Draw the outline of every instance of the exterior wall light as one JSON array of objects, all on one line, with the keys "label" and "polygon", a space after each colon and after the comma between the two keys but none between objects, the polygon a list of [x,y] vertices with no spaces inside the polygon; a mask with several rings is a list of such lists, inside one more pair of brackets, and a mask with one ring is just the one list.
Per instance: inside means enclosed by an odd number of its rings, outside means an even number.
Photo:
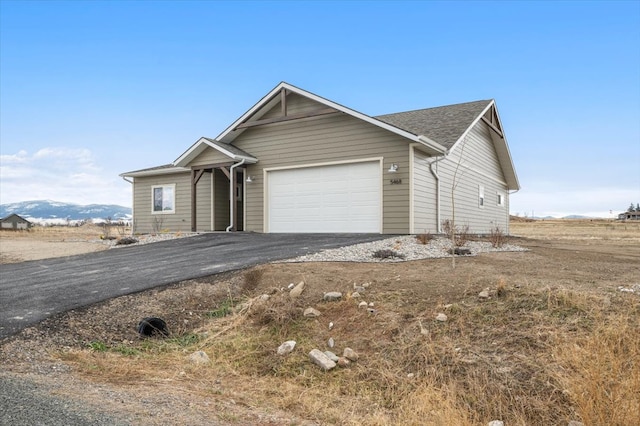
[{"label": "exterior wall light", "polygon": [[253,178],[252,176],[248,176],[246,180],[247,183],[251,183],[253,182]]},{"label": "exterior wall light", "polygon": [[398,165],[394,163],[393,163],[388,170],[389,173],[396,173],[398,170]]}]

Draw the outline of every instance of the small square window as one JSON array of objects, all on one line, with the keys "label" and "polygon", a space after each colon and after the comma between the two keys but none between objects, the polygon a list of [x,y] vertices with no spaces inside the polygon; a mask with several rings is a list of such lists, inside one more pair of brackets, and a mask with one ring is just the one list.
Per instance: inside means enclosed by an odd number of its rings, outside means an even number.
[{"label": "small square window", "polygon": [[497,195],[497,205],[503,207],[505,206],[505,197],[504,193],[498,192]]},{"label": "small square window", "polygon": [[480,185],[479,188],[479,207],[482,208],[484,207],[485,198],[484,191],[484,187]]},{"label": "small square window", "polygon": [[175,183],[170,185],[164,185],[152,186],[152,214],[175,214]]}]

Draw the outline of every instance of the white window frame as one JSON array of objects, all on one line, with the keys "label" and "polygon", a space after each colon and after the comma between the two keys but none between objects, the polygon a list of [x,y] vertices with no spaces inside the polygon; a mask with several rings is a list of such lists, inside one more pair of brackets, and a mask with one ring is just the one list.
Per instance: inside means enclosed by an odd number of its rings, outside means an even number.
[{"label": "white window frame", "polygon": [[497,206],[502,207],[504,207],[506,204],[505,197],[505,193],[500,191],[497,191]]},{"label": "white window frame", "polygon": [[[175,184],[166,184],[162,185],[153,185],[151,188],[151,214],[175,214],[176,210],[176,206],[175,199],[176,197]],[[155,195],[157,189],[162,189],[163,205],[164,205],[165,190],[169,190],[165,193],[170,197],[168,197],[169,201],[168,203],[169,205],[161,210],[156,210],[155,208],[156,202]]]},{"label": "white window frame", "polygon": [[486,199],[485,198],[485,189],[483,185],[479,185],[478,188],[478,204],[479,208],[484,208],[485,206]]}]

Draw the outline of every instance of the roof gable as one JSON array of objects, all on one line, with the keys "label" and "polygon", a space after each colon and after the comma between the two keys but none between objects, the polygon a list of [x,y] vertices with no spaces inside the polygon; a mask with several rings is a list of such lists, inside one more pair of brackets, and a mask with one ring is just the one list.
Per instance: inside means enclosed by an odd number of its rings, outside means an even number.
[{"label": "roof gable", "polygon": [[210,138],[202,137],[177,159],[172,163],[177,167],[185,167],[207,148],[212,148],[218,151],[236,161],[244,160],[245,163],[256,163],[258,159],[246,152],[230,144],[222,142]]},{"label": "roof gable", "polygon": [[[217,137],[216,140],[226,143],[230,143],[244,131],[251,122],[259,122],[268,124],[268,120],[259,120],[266,114],[274,108],[278,103],[282,104],[282,99],[289,93],[294,93],[312,100],[327,108],[325,109],[318,109],[314,115],[333,113],[343,113],[389,131],[417,143],[424,145],[426,149],[434,154],[441,154],[445,152],[446,148],[425,135],[413,133],[402,128],[359,112],[284,82],[281,82],[265,96]],[[304,114],[294,118],[305,118]],[[286,115],[286,107],[282,107],[284,111]],[[285,121],[282,117],[279,121]]]},{"label": "roof gable", "polygon": [[378,116],[374,118],[417,135],[423,135],[435,141],[450,150],[466,131],[472,127],[482,114],[492,102],[490,99],[445,106],[409,111]]}]

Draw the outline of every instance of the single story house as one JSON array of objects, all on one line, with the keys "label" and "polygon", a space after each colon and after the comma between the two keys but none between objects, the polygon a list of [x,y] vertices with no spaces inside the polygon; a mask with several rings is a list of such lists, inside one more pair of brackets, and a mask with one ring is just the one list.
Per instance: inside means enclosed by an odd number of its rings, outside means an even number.
[{"label": "single story house", "polygon": [[640,211],[626,211],[628,212],[620,213],[618,216],[618,220],[626,221],[629,220],[640,220]]},{"label": "single story house", "polygon": [[456,225],[467,225],[471,233],[487,233],[495,227],[509,233],[509,195],[520,188],[495,101],[484,100],[372,117],[282,81],[215,138],[201,137],[170,164],[121,174],[133,187],[133,226],[136,233],[167,231],[247,231],[269,233],[294,232],[411,234],[441,232],[443,220],[455,218]]},{"label": "single story house", "polygon": [[0,219],[0,229],[22,230],[26,230],[33,226],[31,222],[14,213],[4,218]]}]

